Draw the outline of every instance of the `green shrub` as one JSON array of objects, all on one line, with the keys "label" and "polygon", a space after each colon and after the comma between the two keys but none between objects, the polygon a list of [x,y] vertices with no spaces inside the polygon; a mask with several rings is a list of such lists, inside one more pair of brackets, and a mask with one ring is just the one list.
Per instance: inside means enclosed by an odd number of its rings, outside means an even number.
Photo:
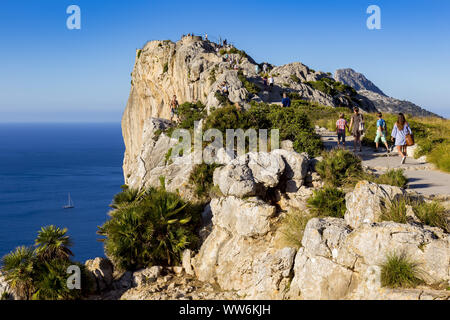
[{"label": "green shrub", "polygon": [[195,166],[189,178],[190,183],[192,183],[194,187],[195,193],[199,198],[207,198],[211,189],[213,185],[213,174],[215,169],[220,166],[216,164],[209,164],[203,163]]},{"label": "green shrub", "polygon": [[122,192],[119,193],[114,196],[113,199],[112,203],[110,205],[111,208],[117,209],[121,207],[129,205],[137,199],[139,195],[139,189],[122,188]]},{"label": "green shrub", "polygon": [[408,258],[405,253],[399,254],[395,253],[387,254],[386,260],[381,266],[381,282],[383,287],[396,288],[413,288],[424,282],[420,279],[420,274],[418,268],[418,264]]},{"label": "green shrub", "polygon": [[258,86],[252,82],[249,81],[245,76],[242,71],[238,71],[238,77],[239,79],[242,83],[247,91],[251,94],[258,94],[260,90]]},{"label": "green shrub", "polygon": [[141,55],[142,51],[140,48],[137,53],[137,58],[139,59]]},{"label": "green shrub", "polygon": [[382,210],[381,221],[390,221],[405,224],[407,221],[407,207],[410,203],[409,199],[405,197],[398,197],[394,199],[385,199],[385,206],[383,206]]},{"label": "green shrub", "polygon": [[434,147],[432,151],[427,155],[427,160],[430,162],[434,163],[440,169],[447,172],[450,172],[450,148],[448,143],[443,143]]},{"label": "green shrub", "polygon": [[[5,274],[5,278],[14,293],[14,295],[20,299],[49,300],[68,300],[79,299],[90,292],[91,284],[84,266],[70,260],[71,252],[69,248],[72,243],[68,236],[66,236],[67,229],[62,229],[51,226],[41,228],[35,241],[35,249],[23,246],[17,248],[2,258],[2,270]],[[67,270],[70,265],[79,265],[81,272],[81,290],[74,289],[70,290],[67,286],[68,277]]]},{"label": "green shrub", "polygon": [[438,201],[434,201],[432,202],[420,202],[413,205],[413,210],[415,215],[419,218],[421,222],[425,224],[434,227],[442,228],[445,232],[450,233],[449,225],[447,221],[446,210]]},{"label": "green shrub", "polygon": [[341,187],[356,180],[363,175],[363,170],[361,164],[361,159],[349,151],[340,149],[338,149],[323,153],[323,160],[316,164],[316,170],[327,185],[337,187]]},{"label": "green shrub", "polygon": [[405,188],[409,180],[405,177],[404,172],[402,169],[392,169],[374,179],[374,183],[375,182],[379,184],[385,184],[395,186],[402,188]]},{"label": "green shrub", "polygon": [[297,75],[293,74],[291,76],[290,74],[290,79],[295,83],[301,83],[301,81],[299,77]]},{"label": "green shrub", "polygon": [[139,199],[130,205],[116,210],[111,213],[111,219],[99,228],[99,234],[105,237],[102,241],[104,241],[105,252],[119,270],[134,270],[154,265],[175,265],[180,263],[182,251],[187,248],[195,248],[198,241],[195,230],[198,226],[201,209],[186,202],[177,194],[166,192],[164,185],[160,189],[151,188]]},{"label": "green shrub", "polygon": [[215,97],[219,102],[219,104],[224,106],[231,105],[231,101],[224,95],[223,96],[219,91],[215,92]]},{"label": "green shrub", "polygon": [[168,71],[168,63],[165,63],[163,66],[163,73],[167,73]]},{"label": "green shrub", "polygon": [[339,189],[331,187],[327,187],[315,191],[312,197],[308,199],[308,204],[311,211],[313,213],[317,216],[327,216],[339,218],[343,218],[346,210],[345,197],[345,192]]},{"label": "green shrub", "polygon": [[303,236],[304,231],[308,221],[313,217],[312,215],[300,210],[293,210],[288,212],[282,221],[279,229],[282,235],[283,245],[289,247],[300,248],[302,244],[301,243]]}]

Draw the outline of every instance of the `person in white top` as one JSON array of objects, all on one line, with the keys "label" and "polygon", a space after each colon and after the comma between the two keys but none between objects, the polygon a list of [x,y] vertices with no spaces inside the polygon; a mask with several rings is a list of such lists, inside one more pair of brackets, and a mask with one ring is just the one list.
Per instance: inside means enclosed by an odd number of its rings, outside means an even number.
[{"label": "person in white top", "polygon": [[271,91],[272,91],[274,84],[274,79],[272,75],[270,75],[268,79],[269,89]]}]

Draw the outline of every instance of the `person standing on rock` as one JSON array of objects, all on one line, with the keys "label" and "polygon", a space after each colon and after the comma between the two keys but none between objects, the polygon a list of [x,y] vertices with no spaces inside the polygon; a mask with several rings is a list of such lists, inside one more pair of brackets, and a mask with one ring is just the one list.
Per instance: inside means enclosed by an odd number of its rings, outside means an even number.
[{"label": "person standing on rock", "polygon": [[359,113],[359,109],[358,107],[354,107],[353,112],[354,110],[354,113],[351,118],[350,125],[350,130],[354,138],[354,152],[356,152],[357,146],[359,143],[359,149],[360,153],[362,150],[361,141],[361,137],[364,132],[364,119],[363,115]]},{"label": "person standing on rock", "polygon": [[274,86],[274,79],[272,75],[270,75],[268,79],[269,87],[269,91],[271,92]]},{"label": "person standing on rock", "polygon": [[386,121],[382,118],[382,114],[380,111],[377,115],[378,118],[377,123],[377,134],[375,139],[376,147],[376,151],[378,152],[380,138],[384,144],[389,154],[390,150],[386,139],[386,134],[387,130]]},{"label": "person standing on rock", "polygon": [[397,122],[394,125],[391,135],[391,140],[395,139],[395,145],[399,153],[402,157],[401,164],[405,163],[407,155],[407,137],[411,138],[412,134],[412,131],[407,122],[403,113],[399,113]]},{"label": "person standing on rock", "polygon": [[178,106],[179,106],[176,95],[174,95],[173,98],[170,103],[171,119],[169,120],[173,121],[173,118],[176,117],[177,122],[178,120]]}]

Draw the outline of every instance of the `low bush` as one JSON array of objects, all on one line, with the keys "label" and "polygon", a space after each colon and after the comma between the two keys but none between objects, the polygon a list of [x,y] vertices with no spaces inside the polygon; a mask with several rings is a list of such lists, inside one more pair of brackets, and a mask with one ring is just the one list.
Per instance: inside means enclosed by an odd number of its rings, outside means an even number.
[{"label": "low bush", "polygon": [[399,254],[395,253],[387,254],[386,260],[381,266],[381,283],[383,287],[396,288],[413,288],[424,282],[420,279],[420,273],[418,268],[418,264],[408,258],[406,254],[404,253]]},{"label": "low bush", "polygon": [[363,171],[361,163],[361,159],[348,150],[337,149],[329,152],[325,152],[323,155],[323,160],[316,164],[316,170],[327,185],[335,187],[341,187],[353,182],[362,176],[363,176]]},{"label": "low bush", "polygon": [[383,184],[395,186],[402,188],[405,188],[408,182],[408,180],[404,174],[404,171],[401,169],[392,169],[381,175],[378,177],[373,179],[374,182],[379,184]]},{"label": "low bush", "polygon": [[201,199],[209,198],[209,193],[213,185],[213,174],[215,169],[220,166],[216,164],[209,164],[203,163],[195,166],[189,178],[190,183],[194,186],[194,190],[196,195]]},{"label": "low bush", "polygon": [[242,83],[247,91],[251,94],[258,94],[260,91],[259,87],[255,84],[247,79],[243,73],[242,71],[238,71],[238,77],[239,79]]},{"label": "low bush", "polygon": [[119,270],[134,270],[154,265],[175,265],[180,263],[182,251],[187,248],[195,248],[198,241],[195,231],[198,226],[200,215],[200,208],[182,200],[178,194],[167,192],[163,185],[160,189],[151,188],[140,198],[128,206],[122,207],[110,213],[111,219],[99,228],[98,233],[106,238],[102,239],[104,243],[105,252]]},{"label": "low bush", "polygon": [[398,198],[388,200],[388,199],[384,200],[385,204],[382,209],[382,213],[381,218],[382,221],[390,221],[405,224],[407,221],[407,207],[410,203],[409,199],[405,197],[396,197]]},{"label": "low bush", "polygon": [[421,222],[425,224],[434,227],[442,228],[445,232],[450,233],[450,229],[449,225],[447,221],[446,209],[437,201],[431,202],[424,202],[416,203],[413,207],[414,214],[419,218]]},{"label": "low bush", "polygon": [[345,192],[339,189],[332,187],[327,187],[315,191],[312,197],[308,199],[308,205],[312,213],[317,216],[327,216],[339,218],[343,218],[346,210],[345,197]]},{"label": "low bush", "polygon": [[282,235],[283,245],[290,247],[299,248],[303,245],[301,243],[303,236],[304,231],[308,221],[314,216],[306,212],[298,210],[293,210],[288,212],[281,222],[280,231]]},{"label": "low bush", "polygon": [[[90,292],[91,284],[84,266],[71,260],[72,253],[69,248],[72,244],[70,239],[66,234],[68,229],[61,229],[54,226],[42,227],[35,242],[35,248],[22,246],[17,248],[2,258],[2,266],[1,270],[4,274],[5,278],[17,298],[27,300],[68,300],[79,299],[86,295]],[[67,282],[69,275],[66,270],[72,265],[76,265],[80,268],[81,274],[81,290],[73,289],[68,289]]]}]

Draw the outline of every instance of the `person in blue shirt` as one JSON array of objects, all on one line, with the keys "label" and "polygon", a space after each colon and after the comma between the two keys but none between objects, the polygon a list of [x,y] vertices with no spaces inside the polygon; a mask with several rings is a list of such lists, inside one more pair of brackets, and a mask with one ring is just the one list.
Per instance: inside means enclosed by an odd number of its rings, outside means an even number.
[{"label": "person in blue shirt", "polygon": [[412,135],[412,133],[411,129],[408,124],[403,113],[399,113],[397,122],[394,125],[391,135],[391,140],[395,139],[395,146],[396,146],[399,153],[402,157],[401,164],[404,164],[406,160],[407,155],[406,151],[407,151],[406,135]]},{"label": "person in blue shirt", "polygon": [[376,146],[376,150],[378,153],[379,144],[380,139],[384,144],[389,154],[390,151],[386,138],[387,127],[386,122],[382,117],[382,113],[380,111],[377,115],[378,118],[377,123],[377,132],[375,140]]},{"label": "person in blue shirt", "polygon": [[285,107],[290,107],[291,105],[291,101],[289,97],[288,97],[286,93],[283,93],[282,106]]}]

